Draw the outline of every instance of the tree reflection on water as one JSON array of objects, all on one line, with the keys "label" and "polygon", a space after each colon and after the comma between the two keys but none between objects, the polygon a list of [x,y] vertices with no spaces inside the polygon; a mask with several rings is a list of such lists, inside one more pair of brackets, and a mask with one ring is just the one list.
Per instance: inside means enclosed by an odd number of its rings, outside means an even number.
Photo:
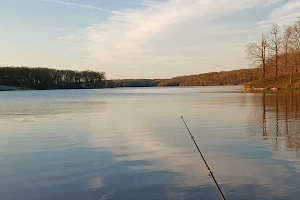
[{"label": "tree reflection on water", "polygon": [[249,124],[248,130],[250,135],[255,136],[262,135],[262,140],[270,142],[272,150],[282,152],[295,152],[296,159],[300,159],[300,111],[299,107],[300,101],[300,91],[282,91],[280,92],[261,92],[261,95],[256,95],[252,96],[257,104],[254,108],[250,113],[248,117],[255,118],[260,120],[261,127],[255,127],[255,124]]}]

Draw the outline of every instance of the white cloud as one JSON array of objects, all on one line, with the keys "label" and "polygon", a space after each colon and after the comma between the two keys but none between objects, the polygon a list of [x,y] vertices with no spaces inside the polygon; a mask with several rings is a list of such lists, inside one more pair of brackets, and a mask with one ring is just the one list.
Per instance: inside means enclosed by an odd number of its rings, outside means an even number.
[{"label": "white cloud", "polygon": [[73,35],[66,35],[68,36],[63,36],[56,38],[59,40],[66,40],[75,38],[75,36]]},{"label": "white cloud", "polygon": [[57,0],[43,0],[43,1],[51,3],[56,3],[68,6],[72,6],[82,8],[93,10],[95,10],[107,12],[112,13],[118,13],[118,11],[111,10],[98,7],[89,5],[74,3],[68,2]]},{"label": "white cloud", "polygon": [[274,10],[270,13],[269,18],[275,19],[277,18],[281,18],[283,16],[288,15],[296,12],[300,17],[300,1],[298,0],[293,0]]},{"label": "white cloud", "polygon": [[260,22],[259,21],[258,25],[263,27],[264,26],[268,26],[273,23],[277,23],[280,25],[288,24],[293,22],[297,20],[296,19],[300,17],[300,1],[298,0],[293,0],[289,1],[285,4],[273,10],[269,15],[268,19]]},{"label": "white cloud", "polygon": [[280,2],[284,0],[269,0],[267,4],[266,3],[264,7],[271,6],[272,5]]},{"label": "white cloud", "polygon": [[[161,34],[169,28],[176,25],[180,24],[199,17],[203,22],[210,19],[214,16],[231,12],[254,6],[263,5],[271,1],[253,0],[245,0],[241,1],[233,0],[226,0],[212,3],[210,0],[171,0],[170,1],[161,3],[154,3],[150,2],[146,3],[147,7],[143,10],[126,10],[118,14],[111,17],[109,21],[103,24],[95,25],[87,28],[86,30],[92,55],[100,59],[106,59],[104,58],[123,56],[129,53],[143,52],[143,46],[152,38],[157,35]],[[102,50],[101,52],[101,47],[106,47]]]},{"label": "white cloud", "polygon": [[[206,71],[247,67],[243,49],[246,42],[253,40],[255,33],[259,38],[261,29],[251,30],[255,24],[250,24],[239,31],[235,32],[229,31],[228,33],[221,31],[223,25],[213,25],[212,20],[232,13],[250,8],[270,6],[282,0],[225,0],[221,1],[201,0],[170,0],[166,2],[144,2],[144,9],[126,9],[119,13],[112,15],[106,22],[90,26],[85,29],[86,49],[90,56],[103,64],[102,66],[108,66],[104,70],[109,74],[116,74],[113,69],[128,68],[135,69],[136,77],[146,76],[144,74],[152,73],[152,77],[157,77],[159,73],[153,73],[153,68],[160,67],[160,74],[166,72],[168,77],[183,73],[187,73],[186,67],[189,66],[188,74],[205,72],[198,67],[204,66]],[[236,58],[225,57],[229,55],[234,55],[233,51],[235,51],[240,60],[236,62]],[[187,51],[183,51],[190,46],[196,47]],[[238,45],[228,51],[227,47],[232,47],[236,44]],[[205,59],[209,57],[212,59]]]}]

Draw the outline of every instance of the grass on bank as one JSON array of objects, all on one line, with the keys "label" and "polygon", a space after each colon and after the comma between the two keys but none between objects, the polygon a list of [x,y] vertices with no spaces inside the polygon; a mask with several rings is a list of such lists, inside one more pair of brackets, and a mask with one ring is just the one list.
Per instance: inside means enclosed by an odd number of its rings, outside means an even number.
[{"label": "grass on bank", "polygon": [[[265,79],[248,82],[244,84],[245,89],[270,89],[274,88],[279,89],[300,89],[300,73],[297,73],[292,76],[288,75],[282,75],[277,77],[265,78]],[[292,85],[290,84],[291,82],[291,77],[292,79]]]}]

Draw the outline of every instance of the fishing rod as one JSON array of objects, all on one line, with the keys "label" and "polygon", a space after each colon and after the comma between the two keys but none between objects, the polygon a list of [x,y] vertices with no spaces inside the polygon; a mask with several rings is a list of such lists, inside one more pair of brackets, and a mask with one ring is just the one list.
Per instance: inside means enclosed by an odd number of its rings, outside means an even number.
[{"label": "fishing rod", "polygon": [[207,168],[208,173],[209,177],[210,175],[214,181],[215,184],[223,200],[227,200],[226,199],[214,176],[212,171],[210,169],[206,161],[197,144],[195,140],[186,123],[182,115],[181,118],[185,125],[186,129],[187,129],[191,139],[192,139],[195,145],[203,160]]}]

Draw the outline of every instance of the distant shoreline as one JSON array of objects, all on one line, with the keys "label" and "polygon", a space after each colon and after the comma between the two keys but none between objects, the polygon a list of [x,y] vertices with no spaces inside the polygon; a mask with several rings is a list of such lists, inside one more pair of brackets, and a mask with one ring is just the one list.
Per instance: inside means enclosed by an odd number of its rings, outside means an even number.
[{"label": "distant shoreline", "polygon": [[12,86],[0,85],[0,91],[10,91],[21,90],[25,90],[22,88],[20,88]]},{"label": "distant shoreline", "polygon": [[247,82],[258,79],[260,69],[256,68],[252,69],[241,69],[229,71],[214,72],[183,76],[179,76],[168,79],[115,79],[107,80],[104,72],[83,71],[61,70],[45,68],[14,67],[0,67],[0,84],[3,85],[0,91],[19,90],[41,90],[64,89],[85,89],[108,88],[131,87],[158,87],[181,86],[218,86],[237,85],[241,85]]},{"label": "distant shoreline", "polygon": [[243,84],[238,84],[240,85],[223,85],[199,86],[166,86],[162,87],[154,86],[137,86],[119,87],[115,87],[97,88],[58,88],[40,89],[22,88],[15,87],[11,86],[0,85],[0,92],[3,91],[26,91],[31,90],[29,91],[35,90],[33,91],[50,90],[86,90],[105,89],[111,89],[130,88],[179,88],[198,87],[225,87],[236,86],[240,86],[243,90]]}]

